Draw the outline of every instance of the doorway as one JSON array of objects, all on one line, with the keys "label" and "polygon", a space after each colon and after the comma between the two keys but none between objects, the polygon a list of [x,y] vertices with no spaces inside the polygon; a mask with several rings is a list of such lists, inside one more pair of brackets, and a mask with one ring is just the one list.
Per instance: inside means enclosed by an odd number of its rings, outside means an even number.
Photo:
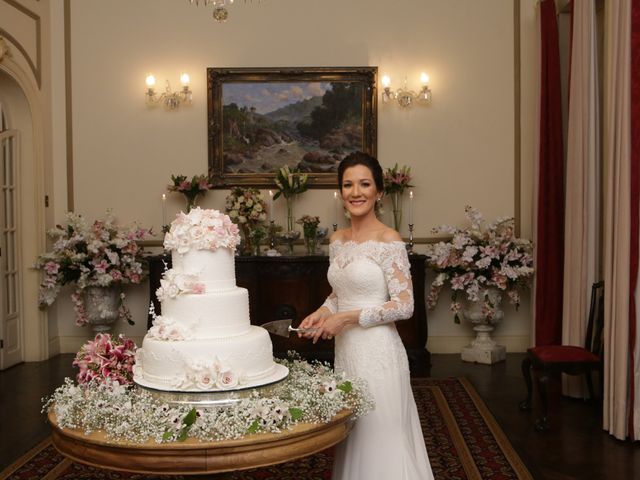
[{"label": "doorway", "polygon": [[20,137],[18,131],[10,128],[2,103],[0,103],[0,258],[0,371],[23,361],[21,307],[20,251],[19,208],[19,151]]}]

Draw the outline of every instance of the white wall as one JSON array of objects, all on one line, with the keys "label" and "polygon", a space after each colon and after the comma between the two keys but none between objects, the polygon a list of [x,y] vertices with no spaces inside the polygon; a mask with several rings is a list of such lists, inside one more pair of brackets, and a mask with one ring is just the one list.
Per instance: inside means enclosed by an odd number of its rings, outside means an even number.
[{"label": "white wall", "polygon": [[[92,219],[111,207],[122,222],[137,221],[158,231],[161,223],[160,197],[172,173],[190,175],[207,172],[206,67],[327,66],[379,66],[379,75],[389,74],[397,87],[406,74],[415,89],[420,71],[427,71],[431,78],[433,104],[406,111],[392,105],[379,105],[378,154],[383,167],[398,163],[412,166],[416,188],[416,237],[429,237],[431,228],[442,223],[462,224],[464,206],[469,203],[482,211],[489,220],[503,215],[518,215],[525,236],[530,235],[533,141],[536,47],[535,0],[521,0],[522,86],[521,179],[515,179],[516,159],[514,41],[514,0],[398,0],[391,3],[366,0],[270,0],[257,4],[238,2],[230,8],[230,19],[222,24],[213,21],[210,10],[174,0],[71,0],[71,34],[73,158],[74,182],[66,185],[63,129],[55,131],[53,206],[58,223],[67,207],[67,187],[73,187],[75,210]],[[194,100],[191,106],[171,112],[144,106],[144,77],[153,71],[162,87],[166,77],[177,89],[181,70],[191,73]],[[444,297],[429,319],[429,346],[432,352],[457,351],[471,337],[469,325],[454,325]],[[517,314],[508,308],[505,321],[496,332],[511,351],[527,347],[530,315],[527,301]],[[70,303],[58,301],[58,333],[62,351],[74,351],[90,332],[75,327]],[[332,191],[315,189],[304,194],[296,207],[296,214],[318,214],[327,225],[332,217]],[[146,285],[131,289],[130,300],[138,325],[122,330],[137,337],[143,336],[148,295]],[[62,48],[61,2],[53,2],[54,44]],[[201,205],[221,209],[226,191],[210,192]],[[60,65],[54,70],[55,96],[64,94]],[[170,195],[170,215],[183,206],[181,197]],[[60,107],[54,111],[54,124],[66,122]],[[276,220],[284,221],[284,205],[276,203]],[[521,196],[521,211],[514,211],[518,188]],[[62,57],[54,52],[54,62]]]}]

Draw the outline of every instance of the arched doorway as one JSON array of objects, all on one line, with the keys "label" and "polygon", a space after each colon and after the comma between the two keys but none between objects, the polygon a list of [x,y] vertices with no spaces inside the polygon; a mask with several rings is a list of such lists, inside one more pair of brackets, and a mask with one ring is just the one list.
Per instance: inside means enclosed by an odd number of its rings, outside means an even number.
[{"label": "arched doorway", "polygon": [[41,98],[37,89],[17,64],[10,59],[3,58],[0,67],[0,101],[2,132],[0,138],[0,332],[2,343],[0,350],[0,370],[19,362],[45,360],[49,355],[48,325],[46,315],[37,306],[39,274],[32,267],[37,254],[42,253],[45,247],[44,198],[43,138]]}]

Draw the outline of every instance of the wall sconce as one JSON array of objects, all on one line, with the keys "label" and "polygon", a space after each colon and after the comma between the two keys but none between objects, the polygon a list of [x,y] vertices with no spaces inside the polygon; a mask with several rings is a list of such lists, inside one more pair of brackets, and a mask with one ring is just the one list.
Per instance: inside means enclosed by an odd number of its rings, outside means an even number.
[{"label": "wall sconce", "polygon": [[428,104],[431,100],[431,89],[428,87],[429,77],[426,73],[422,72],[420,76],[420,79],[422,86],[419,92],[415,92],[407,88],[407,80],[405,76],[404,86],[394,91],[391,90],[390,85],[391,81],[389,75],[384,75],[381,80],[383,88],[382,97],[382,103],[388,103],[395,99],[401,107],[406,108],[412,106],[415,101],[422,104]]},{"label": "wall sconce", "polygon": [[189,88],[190,78],[187,73],[182,73],[180,79],[182,86],[181,91],[172,92],[170,86],[168,79],[166,82],[165,91],[158,96],[155,90],[156,79],[154,75],[150,74],[146,76],[146,83],[147,89],[145,94],[147,105],[152,106],[162,103],[166,109],[172,110],[177,108],[183,103],[190,104],[192,100],[192,92]]}]

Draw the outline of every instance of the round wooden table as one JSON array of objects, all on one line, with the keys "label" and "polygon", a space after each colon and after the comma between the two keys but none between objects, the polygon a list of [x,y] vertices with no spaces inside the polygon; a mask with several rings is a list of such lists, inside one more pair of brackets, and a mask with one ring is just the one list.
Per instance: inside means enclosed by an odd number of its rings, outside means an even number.
[{"label": "round wooden table", "polygon": [[142,444],[116,441],[108,439],[102,431],[86,435],[81,430],[63,429],[58,426],[54,413],[50,411],[48,418],[52,426],[52,438],[54,446],[64,455],[75,461],[97,467],[128,472],[146,473],[194,475],[247,469],[281,463],[314,454],[338,443],[347,436],[353,425],[351,411],[343,411],[336,415],[328,424],[314,424],[302,423],[278,434],[269,433],[253,434],[237,440],[203,442],[190,438],[183,442],[175,442],[159,444],[152,440]]}]

